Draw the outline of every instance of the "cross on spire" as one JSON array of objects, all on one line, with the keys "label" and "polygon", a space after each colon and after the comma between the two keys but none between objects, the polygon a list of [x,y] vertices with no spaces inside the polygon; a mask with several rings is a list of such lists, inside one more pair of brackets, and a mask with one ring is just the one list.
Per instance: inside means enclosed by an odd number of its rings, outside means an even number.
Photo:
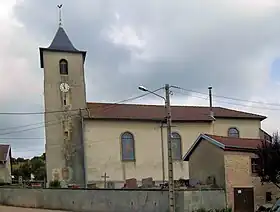
[{"label": "cross on spire", "polygon": [[62,25],[62,8],[63,4],[59,4],[61,5],[57,5],[57,6],[59,10],[59,27],[63,26]]}]

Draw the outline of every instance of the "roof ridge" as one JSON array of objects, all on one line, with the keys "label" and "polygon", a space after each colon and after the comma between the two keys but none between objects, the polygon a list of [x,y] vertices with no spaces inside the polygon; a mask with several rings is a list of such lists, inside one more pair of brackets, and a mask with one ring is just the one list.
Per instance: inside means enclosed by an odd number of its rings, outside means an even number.
[{"label": "roof ridge", "polygon": [[212,136],[217,137],[230,139],[234,139],[247,140],[264,140],[260,138],[241,138],[243,137],[235,138],[226,136],[214,135],[206,133],[202,135],[204,135],[210,137]]},{"label": "roof ridge", "polygon": [[241,110],[232,109],[224,107],[219,107],[221,106],[217,107],[212,107],[215,108],[225,109],[225,110],[237,112],[246,114],[255,115],[262,117],[266,117],[265,116],[256,114],[250,112],[246,112]]},{"label": "roof ridge", "polygon": [[[105,102],[87,102],[87,104],[107,104],[118,105],[139,106],[156,106],[161,107],[165,105],[155,104],[146,104],[134,103],[136,104],[130,103],[121,103]],[[209,108],[209,106],[205,106],[189,105],[171,105],[171,107],[186,107],[201,108]],[[214,107],[212,108],[216,108],[218,107]]]}]

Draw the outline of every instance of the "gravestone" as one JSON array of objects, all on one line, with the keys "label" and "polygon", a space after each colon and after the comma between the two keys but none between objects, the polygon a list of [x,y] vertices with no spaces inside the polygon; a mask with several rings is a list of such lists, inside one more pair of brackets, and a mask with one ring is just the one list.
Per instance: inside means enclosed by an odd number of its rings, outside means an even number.
[{"label": "gravestone", "polygon": [[155,184],[152,177],[148,177],[150,178],[146,178],[142,179],[142,188],[151,188],[155,186]]},{"label": "gravestone", "polygon": [[126,179],[126,188],[138,188],[137,181],[135,178],[130,178],[132,179]]}]

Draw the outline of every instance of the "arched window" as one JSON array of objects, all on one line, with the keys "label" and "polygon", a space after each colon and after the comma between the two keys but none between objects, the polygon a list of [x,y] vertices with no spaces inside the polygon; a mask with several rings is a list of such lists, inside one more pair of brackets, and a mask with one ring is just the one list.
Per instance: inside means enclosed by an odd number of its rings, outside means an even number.
[{"label": "arched window", "polygon": [[182,158],[182,146],[181,137],[178,133],[174,132],[172,134],[172,152],[173,160],[181,160]]},{"label": "arched window", "polygon": [[232,127],[228,129],[228,137],[237,138],[239,138],[239,132],[237,128],[233,127]]},{"label": "arched window", "polygon": [[60,74],[63,75],[68,75],[68,63],[65,59],[61,59],[59,63],[60,70]]},{"label": "arched window", "polygon": [[126,132],[121,135],[121,149],[122,161],[135,161],[135,143],[133,134],[129,132]]}]

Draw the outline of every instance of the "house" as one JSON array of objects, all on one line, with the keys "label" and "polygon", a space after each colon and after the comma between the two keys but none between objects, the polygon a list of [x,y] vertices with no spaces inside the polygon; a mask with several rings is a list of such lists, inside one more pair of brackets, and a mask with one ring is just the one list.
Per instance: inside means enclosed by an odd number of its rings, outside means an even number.
[{"label": "house", "polygon": [[[44,71],[45,132],[46,136],[46,156],[47,178],[48,182],[55,180],[65,181],[69,184],[76,184],[83,186],[93,183],[100,187],[104,185],[104,177],[106,172],[106,180],[111,182],[116,187],[122,187],[125,180],[131,178],[135,178],[140,182],[142,178],[151,177],[159,184],[168,179],[167,163],[167,154],[165,116],[164,105],[148,105],[116,104],[93,102],[86,102],[86,87],[84,75],[84,64],[87,52],[75,48],[62,26],[59,26],[56,35],[48,48],[40,48],[40,64]],[[174,172],[175,180],[181,178],[189,178],[188,163],[182,160],[182,154],[188,151],[194,141],[201,133],[205,133],[223,136],[236,136],[260,139],[261,121],[267,117],[259,115],[218,107],[213,107],[213,112],[209,107],[181,106],[171,106],[172,117]]]},{"label": "house", "polygon": [[0,184],[8,184],[12,183],[11,166],[11,146],[9,145],[0,144]]},{"label": "house", "polygon": [[262,185],[258,176],[257,178],[257,156],[255,152],[258,146],[262,145],[263,140],[259,138],[251,138],[229,137],[205,134],[201,134],[196,140],[184,157],[184,160],[189,162],[189,169],[190,179],[194,179],[198,180],[202,183],[205,183],[207,178],[210,176],[215,178],[215,181],[218,186],[225,188],[227,196],[227,201],[228,205],[234,208],[234,211],[244,210],[249,211],[254,211],[257,206],[268,202],[275,201],[279,194],[277,187],[272,184],[266,184]]}]

